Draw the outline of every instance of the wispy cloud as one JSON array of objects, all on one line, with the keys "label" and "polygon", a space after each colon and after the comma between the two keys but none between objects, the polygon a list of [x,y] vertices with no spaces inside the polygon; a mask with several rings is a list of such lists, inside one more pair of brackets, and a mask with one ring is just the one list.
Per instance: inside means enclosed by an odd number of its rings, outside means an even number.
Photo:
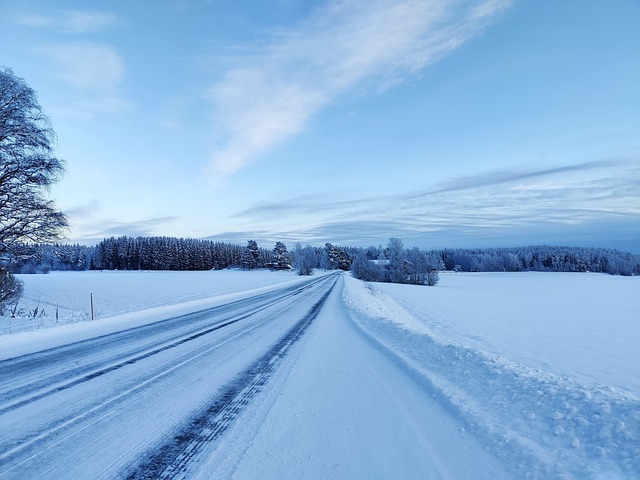
[{"label": "wispy cloud", "polygon": [[40,48],[39,52],[53,62],[53,73],[59,80],[72,87],[77,97],[77,101],[69,108],[81,116],[89,116],[96,111],[106,111],[115,112],[123,109],[129,104],[123,97],[121,87],[126,71],[124,61],[116,49],[108,45],[85,42],[74,42],[48,45]]},{"label": "wispy cloud", "polygon": [[125,71],[124,63],[114,48],[106,45],[87,43],[68,43],[54,45],[41,48],[41,52],[56,62],[58,66],[57,77],[72,86],[76,88],[98,92],[110,92],[118,88],[123,78]]},{"label": "wispy cloud", "polygon": [[95,10],[89,11],[70,10],[68,11],[60,11],[46,16],[42,15],[26,15],[18,18],[17,23],[21,25],[38,28],[48,28],[62,33],[75,34],[93,33],[121,26],[122,22],[118,16],[110,12],[100,11]]},{"label": "wispy cloud", "polygon": [[[123,26],[124,22],[119,16],[111,12],[99,10],[60,10],[43,15],[24,15],[14,20],[20,25],[50,30],[59,33],[74,35],[74,41],[53,42],[39,48],[37,52],[52,61],[52,74],[58,79],[72,88],[70,98],[66,99],[65,106],[56,110],[59,114],[85,119],[91,118],[96,112],[117,112],[126,108],[129,104],[122,95],[121,88],[126,68],[122,57],[114,46],[84,40],[93,34],[114,28]],[[76,40],[81,36],[82,40]]]},{"label": "wispy cloud", "polygon": [[133,221],[123,221],[111,219],[97,219],[92,216],[89,221],[82,221],[81,215],[75,218],[77,221],[72,222],[74,230],[72,234],[75,241],[88,244],[95,244],[105,238],[111,237],[128,236],[133,237],[158,235],[166,226],[178,221],[180,217],[171,216],[150,218]]},{"label": "wispy cloud", "polygon": [[[263,202],[236,215],[233,220],[249,222],[256,230],[256,238],[289,238],[305,242],[340,241],[357,245],[384,243],[386,237],[396,236],[421,244],[435,241],[439,245],[480,245],[491,241],[501,243],[507,238],[519,238],[526,242],[562,242],[562,234],[570,239],[573,232],[587,238],[590,232],[605,239],[609,232],[593,226],[606,225],[619,229],[620,225],[639,225],[634,231],[640,231],[640,165],[637,158],[592,161],[550,168],[515,168],[456,178],[421,191],[403,195],[382,195],[363,198],[342,198],[335,192],[316,196],[308,195],[271,202]],[[292,224],[309,226],[294,232],[287,227]]]},{"label": "wispy cloud", "polygon": [[[640,169],[636,159],[614,158],[548,168],[536,168],[514,167],[510,169],[489,171],[473,175],[456,177],[423,190],[400,195],[379,195],[356,199],[327,200],[327,194],[305,195],[268,202],[263,202],[237,213],[235,217],[268,218],[291,214],[306,214],[310,212],[321,212],[334,213],[354,210],[360,213],[375,213],[388,208],[405,210],[433,202],[434,198],[454,198],[485,197],[486,205],[499,204],[495,199],[509,197],[511,205],[517,196],[530,199],[534,196],[571,197],[575,200],[590,201],[616,197],[624,209],[640,208],[640,204],[632,199],[640,196]],[[342,195],[330,195],[333,199]]]},{"label": "wispy cloud", "polygon": [[334,0],[318,9],[295,29],[275,32],[263,47],[245,51],[237,57],[235,66],[209,91],[208,98],[212,102],[219,120],[216,131],[224,133],[217,139],[218,145],[209,166],[211,177],[219,180],[242,168],[255,158],[269,151],[304,129],[312,116],[340,96],[357,88],[366,92],[378,92],[388,88],[446,56],[483,30],[493,18],[510,4],[512,0],[476,0],[462,3],[456,0],[405,0],[401,1],[375,0],[364,2],[357,0]]},{"label": "wispy cloud", "polygon": [[64,213],[70,218],[77,219],[87,219],[92,217],[96,212],[100,210],[101,206],[99,199],[93,199],[85,204],[80,205],[76,205],[72,207],[65,209]]},{"label": "wispy cloud", "polygon": [[517,168],[506,170],[489,172],[485,174],[461,177],[436,185],[433,189],[423,193],[421,195],[456,191],[487,186],[494,186],[517,181],[525,181],[539,178],[556,176],[562,174],[575,173],[614,168],[630,164],[629,160],[623,159],[609,159],[586,162],[550,168]]}]

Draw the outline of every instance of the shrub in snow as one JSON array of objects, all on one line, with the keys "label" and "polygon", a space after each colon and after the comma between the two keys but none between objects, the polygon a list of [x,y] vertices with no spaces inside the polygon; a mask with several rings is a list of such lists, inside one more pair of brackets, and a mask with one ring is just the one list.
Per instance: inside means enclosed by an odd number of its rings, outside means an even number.
[{"label": "shrub in snow", "polygon": [[435,286],[438,282],[439,278],[437,262],[426,254],[415,247],[409,250],[404,249],[402,242],[399,238],[391,238],[386,251],[381,251],[376,262],[370,260],[363,249],[358,252],[351,266],[352,275],[356,278],[364,281],[383,282]]},{"label": "shrub in snow", "polygon": [[0,269],[0,306],[11,302],[16,303],[21,297],[23,290],[23,283],[17,279],[16,279],[14,275],[6,270]]},{"label": "shrub in snow", "polygon": [[356,278],[365,281],[382,282],[387,281],[387,272],[384,267],[367,259],[365,253],[360,252],[356,257],[351,265],[351,273]]},{"label": "shrub in snow", "polygon": [[296,245],[294,266],[295,266],[297,274],[302,276],[313,275],[313,270],[317,264],[317,257],[315,252],[313,248],[309,246],[303,248],[300,244]]}]

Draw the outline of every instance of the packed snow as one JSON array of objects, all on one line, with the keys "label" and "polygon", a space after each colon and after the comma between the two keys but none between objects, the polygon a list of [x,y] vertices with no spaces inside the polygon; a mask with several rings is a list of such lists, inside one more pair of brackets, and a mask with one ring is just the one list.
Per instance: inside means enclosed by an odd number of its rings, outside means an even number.
[{"label": "packed snow", "polygon": [[[254,408],[252,421],[229,431],[229,437],[245,445],[219,444],[197,474],[204,478],[213,470],[243,478],[260,473],[271,479],[287,473],[312,478],[313,473],[348,479],[362,467],[383,476],[394,473],[463,476],[473,471],[483,478],[542,478],[640,479],[640,316],[640,278],[576,273],[444,273],[436,287],[365,283],[344,275],[342,298],[331,300],[308,337]],[[22,309],[46,309],[39,317],[0,318],[0,359],[212,306],[304,279],[288,273],[223,271],[219,272],[55,272],[48,275],[19,277],[26,283]],[[400,465],[378,464],[363,453],[376,451],[359,433],[369,431],[396,438]],[[409,407],[418,391],[430,399],[429,413],[420,413]],[[413,420],[428,427],[409,429],[405,437],[392,425]],[[427,458],[413,457],[406,444],[411,441],[428,453]],[[93,292],[98,320],[88,321],[89,294]],[[385,418],[368,418],[386,408],[401,409]],[[368,402],[358,396],[377,390],[380,395]],[[55,322],[55,304],[68,313]],[[371,350],[371,346],[392,362],[388,366]],[[447,456],[456,446],[470,453]],[[399,398],[388,402],[382,391]],[[377,377],[375,382],[360,377],[365,374]],[[396,379],[404,373],[407,381]]]},{"label": "packed snow", "polygon": [[[118,331],[215,306],[220,304],[271,290],[289,284],[299,283],[306,280],[289,272],[277,272],[258,270],[250,273],[237,270],[217,271],[104,271],[54,272],[44,275],[31,274],[16,275],[24,284],[24,293],[13,314],[14,306],[5,307],[5,315],[0,318],[0,360],[6,358]],[[93,299],[94,321],[91,320],[91,303]]]},{"label": "packed snow", "polygon": [[350,310],[344,307],[341,281],[330,296],[308,335],[288,358],[278,375],[270,381],[271,386],[258,401],[252,403],[246,416],[251,422],[235,424],[223,444],[214,449],[201,464],[197,462],[185,477],[200,480],[215,478],[276,480],[285,479],[395,479],[459,479],[500,480],[513,478],[512,469],[486,448],[445,405],[424,390],[423,386],[366,336],[350,318]]}]

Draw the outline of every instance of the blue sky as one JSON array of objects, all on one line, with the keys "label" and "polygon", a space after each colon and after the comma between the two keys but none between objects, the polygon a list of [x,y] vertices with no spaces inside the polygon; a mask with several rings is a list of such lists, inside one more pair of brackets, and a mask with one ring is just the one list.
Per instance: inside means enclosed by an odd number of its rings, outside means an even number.
[{"label": "blue sky", "polygon": [[94,243],[107,236],[150,235],[208,238],[244,243],[252,237],[267,248],[278,239],[288,244],[385,245],[389,237],[400,237],[406,245],[425,248],[504,246],[547,244],[602,246],[640,252],[640,4],[637,0],[516,0],[328,1],[284,0],[235,2],[227,0],[91,1],[2,0],[0,15],[0,64],[11,68],[38,92],[40,102],[58,135],[58,155],[67,161],[67,173],[50,194],[70,217],[70,242]]}]

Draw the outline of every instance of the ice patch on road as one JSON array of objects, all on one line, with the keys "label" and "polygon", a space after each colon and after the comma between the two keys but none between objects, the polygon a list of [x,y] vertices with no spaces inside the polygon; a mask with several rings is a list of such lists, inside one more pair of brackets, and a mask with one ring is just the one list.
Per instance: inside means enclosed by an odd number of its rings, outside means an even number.
[{"label": "ice patch on road", "polygon": [[485,442],[487,448],[510,463],[521,478],[640,478],[640,401],[633,395],[604,385],[582,384],[567,376],[562,376],[516,363],[494,352],[484,352],[438,338],[428,329],[428,319],[416,319],[391,297],[374,286],[346,277],[344,299],[358,325],[378,343],[448,408],[459,417],[466,427]]}]

